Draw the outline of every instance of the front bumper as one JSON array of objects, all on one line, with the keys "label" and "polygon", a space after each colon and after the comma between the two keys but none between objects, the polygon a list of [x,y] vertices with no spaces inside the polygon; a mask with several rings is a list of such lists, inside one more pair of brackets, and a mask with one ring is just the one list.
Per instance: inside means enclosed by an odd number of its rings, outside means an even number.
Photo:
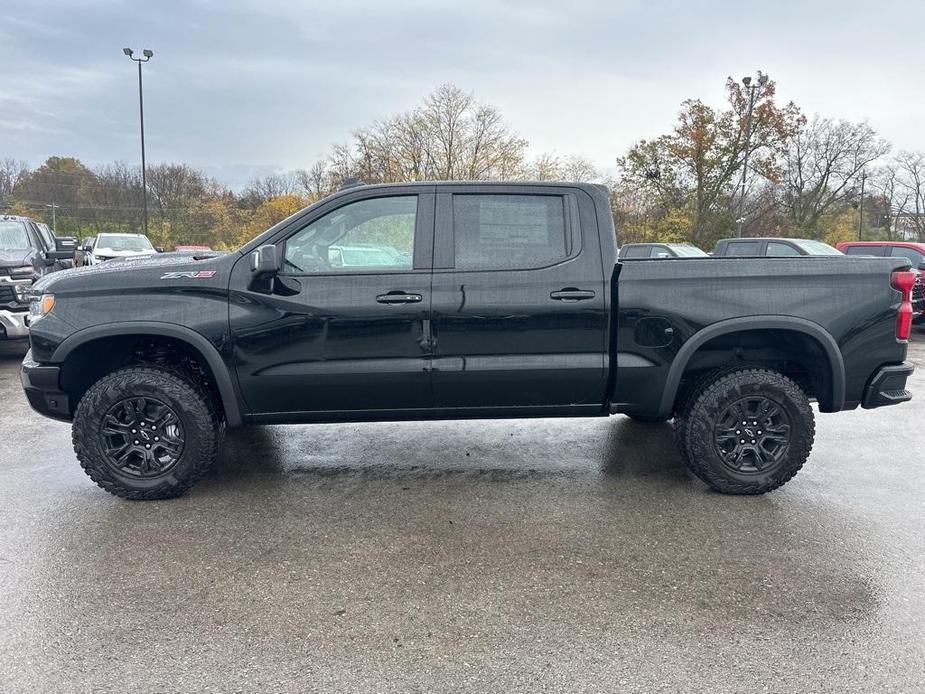
[{"label": "front bumper", "polygon": [[29,330],[27,320],[29,314],[27,309],[20,312],[3,309],[0,312],[0,339],[24,339],[29,337]]},{"label": "front bumper", "polygon": [[866,409],[898,404],[911,400],[913,394],[905,389],[906,380],[914,372],[914,366],[908,362],[901,364],[880,367],[876,372],[865,390],[861,406]]},{"label": "front bumper", "polygon": [[21,382],[29,404],[35,411],[47,417],[64,421],[68,421],[72,419],[70,411],[68,395],[60,390],[60,367],[52,365],[42,365],[34,361],[30,349],[23,360],[21,372]]},{"label": "front bumper", "polygon": [[27,319],[29,307],[20,294],[32,284],[32,279],[15,280],[5,276],[0,276],[0,339],[23,339],[28,337],[29,333]]}]

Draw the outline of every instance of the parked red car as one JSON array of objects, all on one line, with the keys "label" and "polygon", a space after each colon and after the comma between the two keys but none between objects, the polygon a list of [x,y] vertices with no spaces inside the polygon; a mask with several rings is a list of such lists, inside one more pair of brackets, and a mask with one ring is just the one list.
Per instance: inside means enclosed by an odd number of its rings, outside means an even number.
[{"label": "parked red car", "polygon": [[917,322],[925,321],[925,243],[901,241],[851,241],[853,242],[839,242],[836,247],[847,255],[899,257],[906,257],[910,259],[913,269],[918,271],[918,278],[914,287],[912,297],[913,309],[917,315]]}]

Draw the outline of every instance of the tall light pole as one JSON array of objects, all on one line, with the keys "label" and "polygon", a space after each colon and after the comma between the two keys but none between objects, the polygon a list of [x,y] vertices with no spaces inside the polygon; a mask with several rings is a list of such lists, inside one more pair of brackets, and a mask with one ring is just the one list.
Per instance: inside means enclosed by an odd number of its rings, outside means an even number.
[{"label": "tall light pole", "polygon": [[737,236],[741,238],[745,220],[744,208],[745,204],[747,171],[750,152],[750,141],[752,128],[753,112],[757,90],[767,84],[769,76],[758,70],[758,78],[754,85],[751,77],[747,76],[742,79],[742,83],[749,92],[744,150],[743,168],[740,185],[741,189],[740,193],[739,210],[737,221]]},{"label": "tall light pole", "polygon": [[144,232],[147,237],[148,233],[148,222],[146,178],[145,150],[144,129],[143,99],[142,78],[142,64],[148,61],[153,55],[153,51],[146,49],[142,50],[143,58],[134,58],[132,49],[127,47],[123,49],[123,53],[132,60],[137,63],[138,69],[139,106],[140,122],[141,146],[141,162],[143,197],[143,216]]}]

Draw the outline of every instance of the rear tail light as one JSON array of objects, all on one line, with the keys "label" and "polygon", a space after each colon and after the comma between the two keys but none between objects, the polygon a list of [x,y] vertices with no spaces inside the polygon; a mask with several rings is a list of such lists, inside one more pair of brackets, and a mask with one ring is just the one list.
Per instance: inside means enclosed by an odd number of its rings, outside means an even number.
[{"label": "rear tail light", "polygon": [[891,282],[891,286],[902,293],[902,302],[898,311],[896,329],[896,340],[907,341],[910,335],[913,316],[913,309],[911,301],[913,288],[917,278],[917,274],[912,271],[896,271],[892,273]]}]

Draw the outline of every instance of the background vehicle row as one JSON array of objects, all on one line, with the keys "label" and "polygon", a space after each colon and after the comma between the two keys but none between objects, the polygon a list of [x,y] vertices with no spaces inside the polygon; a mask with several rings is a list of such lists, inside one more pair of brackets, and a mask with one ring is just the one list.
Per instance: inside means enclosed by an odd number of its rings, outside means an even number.
[{"label": "background vehicle row", "polygon": [[38,279],[49,273],[73,266],[76,239],[68,237],[56,237],[50,228],[27,217],[11,215],[0,216],[0,340],[28,338],[26,319],[30,304],[24,292]]}]

